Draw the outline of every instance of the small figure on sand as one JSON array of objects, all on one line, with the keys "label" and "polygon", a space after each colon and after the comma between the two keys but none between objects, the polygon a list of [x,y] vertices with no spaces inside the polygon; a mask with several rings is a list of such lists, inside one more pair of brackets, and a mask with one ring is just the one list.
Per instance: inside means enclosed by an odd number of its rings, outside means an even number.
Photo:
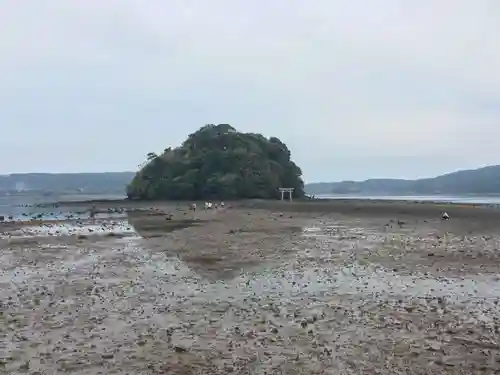
[{"label": "small figure on sand", "polygon": [[449,220],[450,218],[447,212],[443,212],[442,215],[442,220]]}]

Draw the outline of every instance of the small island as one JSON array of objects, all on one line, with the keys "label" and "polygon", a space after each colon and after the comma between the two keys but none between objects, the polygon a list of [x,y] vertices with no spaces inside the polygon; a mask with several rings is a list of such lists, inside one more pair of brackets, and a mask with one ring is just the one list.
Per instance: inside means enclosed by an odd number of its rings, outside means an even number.
[{"label": "small island", "polygon": [[280,188],[293,188],[293,198],[304,198],[304,184],[301,170],[291,159],[291,154],[287,146],[276,137],[267,138],[260,134],[240,132],[228,124],[210,125],[204,126],[187,138],[179,148],[166,148],[161,154],[149,153],[146,162],[135,175],[125,191],[129,200],[182,200],[235,199],[281,199]]}]

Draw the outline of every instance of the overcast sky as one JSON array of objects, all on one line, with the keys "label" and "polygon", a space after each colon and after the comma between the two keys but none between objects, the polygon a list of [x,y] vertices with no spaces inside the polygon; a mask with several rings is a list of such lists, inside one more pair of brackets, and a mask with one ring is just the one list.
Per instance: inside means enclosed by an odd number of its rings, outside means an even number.
[{"label": "overcast sky", "polygon": [[0,173],[25,172],[63,172],[135,170],[149,152],[179,145],[189,133],[208,123],[229,123],[239,130],[279,137],[288,145],[307,182],[380,177],[412,178],[500,163],[500,2],[496,0],[255,0],[0,0]]}]

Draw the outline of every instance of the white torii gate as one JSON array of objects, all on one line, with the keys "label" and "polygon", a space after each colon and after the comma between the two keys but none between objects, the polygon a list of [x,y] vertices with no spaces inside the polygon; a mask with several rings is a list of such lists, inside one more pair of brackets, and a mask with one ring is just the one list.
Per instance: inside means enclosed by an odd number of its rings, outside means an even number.
[{"label": "white torii gate", "polygon": [[283,202],[285,193],[288,193],[289,195],[289,200],[292,201],[292,194],[294,190],[294,188],[279,188],[279,190],[281,194],[281,199]]}]

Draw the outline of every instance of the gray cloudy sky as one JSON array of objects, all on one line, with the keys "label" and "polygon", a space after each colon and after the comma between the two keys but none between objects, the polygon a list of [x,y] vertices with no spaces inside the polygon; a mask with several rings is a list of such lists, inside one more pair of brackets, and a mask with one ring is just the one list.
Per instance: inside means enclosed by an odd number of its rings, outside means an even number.
[{"label": "gray cloudy sky", "polygon": [[229,123],[240,130],[278,136],[288,144],[307,181],[397,177],[410,178],[500,163],[500,2],[496,0],[276,0],[258,1],[230,0],[0,0],[0,150],[0,173],[135,170],[148,152],[179,145],[187,135],[206,123]]}]

